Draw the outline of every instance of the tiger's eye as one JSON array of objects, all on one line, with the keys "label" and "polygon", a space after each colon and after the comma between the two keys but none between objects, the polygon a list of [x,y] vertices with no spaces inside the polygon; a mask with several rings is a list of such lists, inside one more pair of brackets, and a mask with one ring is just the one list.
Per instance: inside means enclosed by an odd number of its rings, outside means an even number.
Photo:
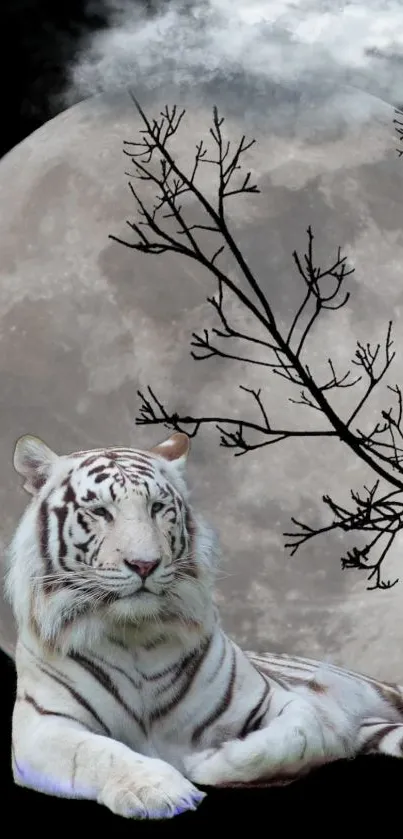
[{"label": "tiger's eye", "polygon": [[91,512],[94,515],[101,518],[105,518],[108,521],[112,521],[113,517],[108,510],[104,507],[100,506],[92,509]]},{"label": "tiger's eye", "polygon": [[160,502],[154,502],[151,507],[151,515],[153,516],[155,515],[163,509],[163,504]]}]

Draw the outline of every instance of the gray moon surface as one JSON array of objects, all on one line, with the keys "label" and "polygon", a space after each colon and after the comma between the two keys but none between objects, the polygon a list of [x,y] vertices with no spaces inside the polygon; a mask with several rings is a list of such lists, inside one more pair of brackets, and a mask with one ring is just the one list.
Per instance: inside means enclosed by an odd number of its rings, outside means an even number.
[{"label": "gray moon surface", "polygon": [[[135,427],[139,406],[137,391],[150,384],[170,409],[197,414],[253,417],[250,401],[239,385],[261,389],[272,421],[296,427],[315,423],[308,408],[289,404],[290,386],[261,368],[219,358],[195,362],[189,352],[192,332],[217,324],[206,298],[216,290],[215,281],[199,266],[177,255],[143,256],[110,240],[107,235],[130,236],[125,220],[136,216],[127,181],[123,140],[137,140],[141,123],[127,92],[91,98],[60,114],[8,154],[0,163],[0,252],[1,546],[3,555],[27,499],[12,466],[13,443],[20,434],[35,433],[60,453],[103,445],[150,446],[164,437],[164,428]],[[219,105],[229,139],[252,135],[257,141],[246,161],[262,193],[233,200],[228,217],[233,234],[282,323],[289,318],[302,294],[291,251],[305,252],[308,224],[312,225],[320,264],[335,257],[339,244],[354,268],[349,306],[324,318],[311,335],[310,360],[319,371],[329,354],[340,371],[347,367],[357,340],[383,340],[388,322],[393,317],[396,357],[388,383],[403,382],[403,302],[402,163],[397,157],[392,106],[352,88],[295,91],[236,80],[211,88],[135,90],[147,114],[156,117],[166,102],[188,109],[174,149],[184,166],[190,166],[197,140],[208,137],[213,104]],[[339,534],[315,539],[290,558],[282,533],[289,528],[291,515],[316,524],[328,520],[321,496],[327,492],[339,502],[348,501],[349,490],[375,481],[362,464],[339,441],[295,439],[236,458],[220,445],[217,431],[205,428],[194,439],[188,472],[194,503],[218,531],[223,557],[216,592],[226,630],[246,649],[281,651],[329,660],[395,681],[403,681],[403,569],[400,540],[396,542],[384,573],[402,580],[390,591],[367,592],[365,574],[341,570],[340,559],[348,544]],[[12,656],[16,632],[7,604],[0,602],[0,643]],[[388,400],[382,387],[368,407],[366,422],[371,423]],[[233,300],[227,311],[242,330],[251,328],[250,320]],[[344,390],[338,395],[337,408],[344,414],[352,403],[352,391]],[[214,196],[214,173],[207,170],[203,186],[208,196]]]}]

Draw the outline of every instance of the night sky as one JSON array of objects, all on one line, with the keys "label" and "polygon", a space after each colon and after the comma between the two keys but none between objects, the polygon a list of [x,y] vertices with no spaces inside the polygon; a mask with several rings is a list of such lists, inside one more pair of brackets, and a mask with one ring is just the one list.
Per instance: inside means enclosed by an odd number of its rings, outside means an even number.
[{"label": "night sky", "polygon": [[[63,108],[60,98],[65,88],[68,68],[81,48],[92,33],[106,26],[106,16],[102,12],[102,4],[77,0],[2,0],[1,7],[2,13],[0,33],[1,45],[0,53],[2,65],[1,70],[2,80],[0,134],[0,152],[1,156]],[[138,7],[146,13],[160,4],[153,4],[147,0],[132,0],[133,7]]]}]

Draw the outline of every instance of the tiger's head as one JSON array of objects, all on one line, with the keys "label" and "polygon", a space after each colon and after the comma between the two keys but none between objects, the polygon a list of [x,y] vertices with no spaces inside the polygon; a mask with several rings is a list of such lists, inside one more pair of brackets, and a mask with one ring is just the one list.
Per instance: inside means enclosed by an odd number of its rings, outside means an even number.
[{"label": "tiger's head", "polygon": [[171,623],[183,628],[204,621],[210,610],[214,549],[214,536],[190,508],[184,474],[189,447],[188,435],[177,433],[150,450],[117,447],[85,451],[59,456],[37,437],[25,436],[17,441],[14,456],[14,467],[24,480],[24,489],[33,496],[18,526],[10,548],[6,587],[20,630],[27,626],[47,644],[69,647],[96,639],[102,630],[124,625],[140,632],[166,631]]}]

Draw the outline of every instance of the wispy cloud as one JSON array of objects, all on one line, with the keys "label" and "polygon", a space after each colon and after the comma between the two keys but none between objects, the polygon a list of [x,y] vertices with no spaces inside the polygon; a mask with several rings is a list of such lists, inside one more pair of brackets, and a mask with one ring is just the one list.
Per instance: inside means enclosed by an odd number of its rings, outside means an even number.
[{"label": "wispy cloud", "polygon": [[148,16],[129,0],[99,0],[92,0],[92,5],[106,11],[109,22],[108,29],[93,34],[71,68],[68,98],[72,101],[97,92],[106,92],[137,81],[155,88],[168,80],[177,83],[199,83],[221,75],[244,73],[280,84],[293,85],[308,81],[314,84],[353,83],[398,105],[403,98],[403,3],[399,0],[272,0],[165,0],[160,10]]}]

